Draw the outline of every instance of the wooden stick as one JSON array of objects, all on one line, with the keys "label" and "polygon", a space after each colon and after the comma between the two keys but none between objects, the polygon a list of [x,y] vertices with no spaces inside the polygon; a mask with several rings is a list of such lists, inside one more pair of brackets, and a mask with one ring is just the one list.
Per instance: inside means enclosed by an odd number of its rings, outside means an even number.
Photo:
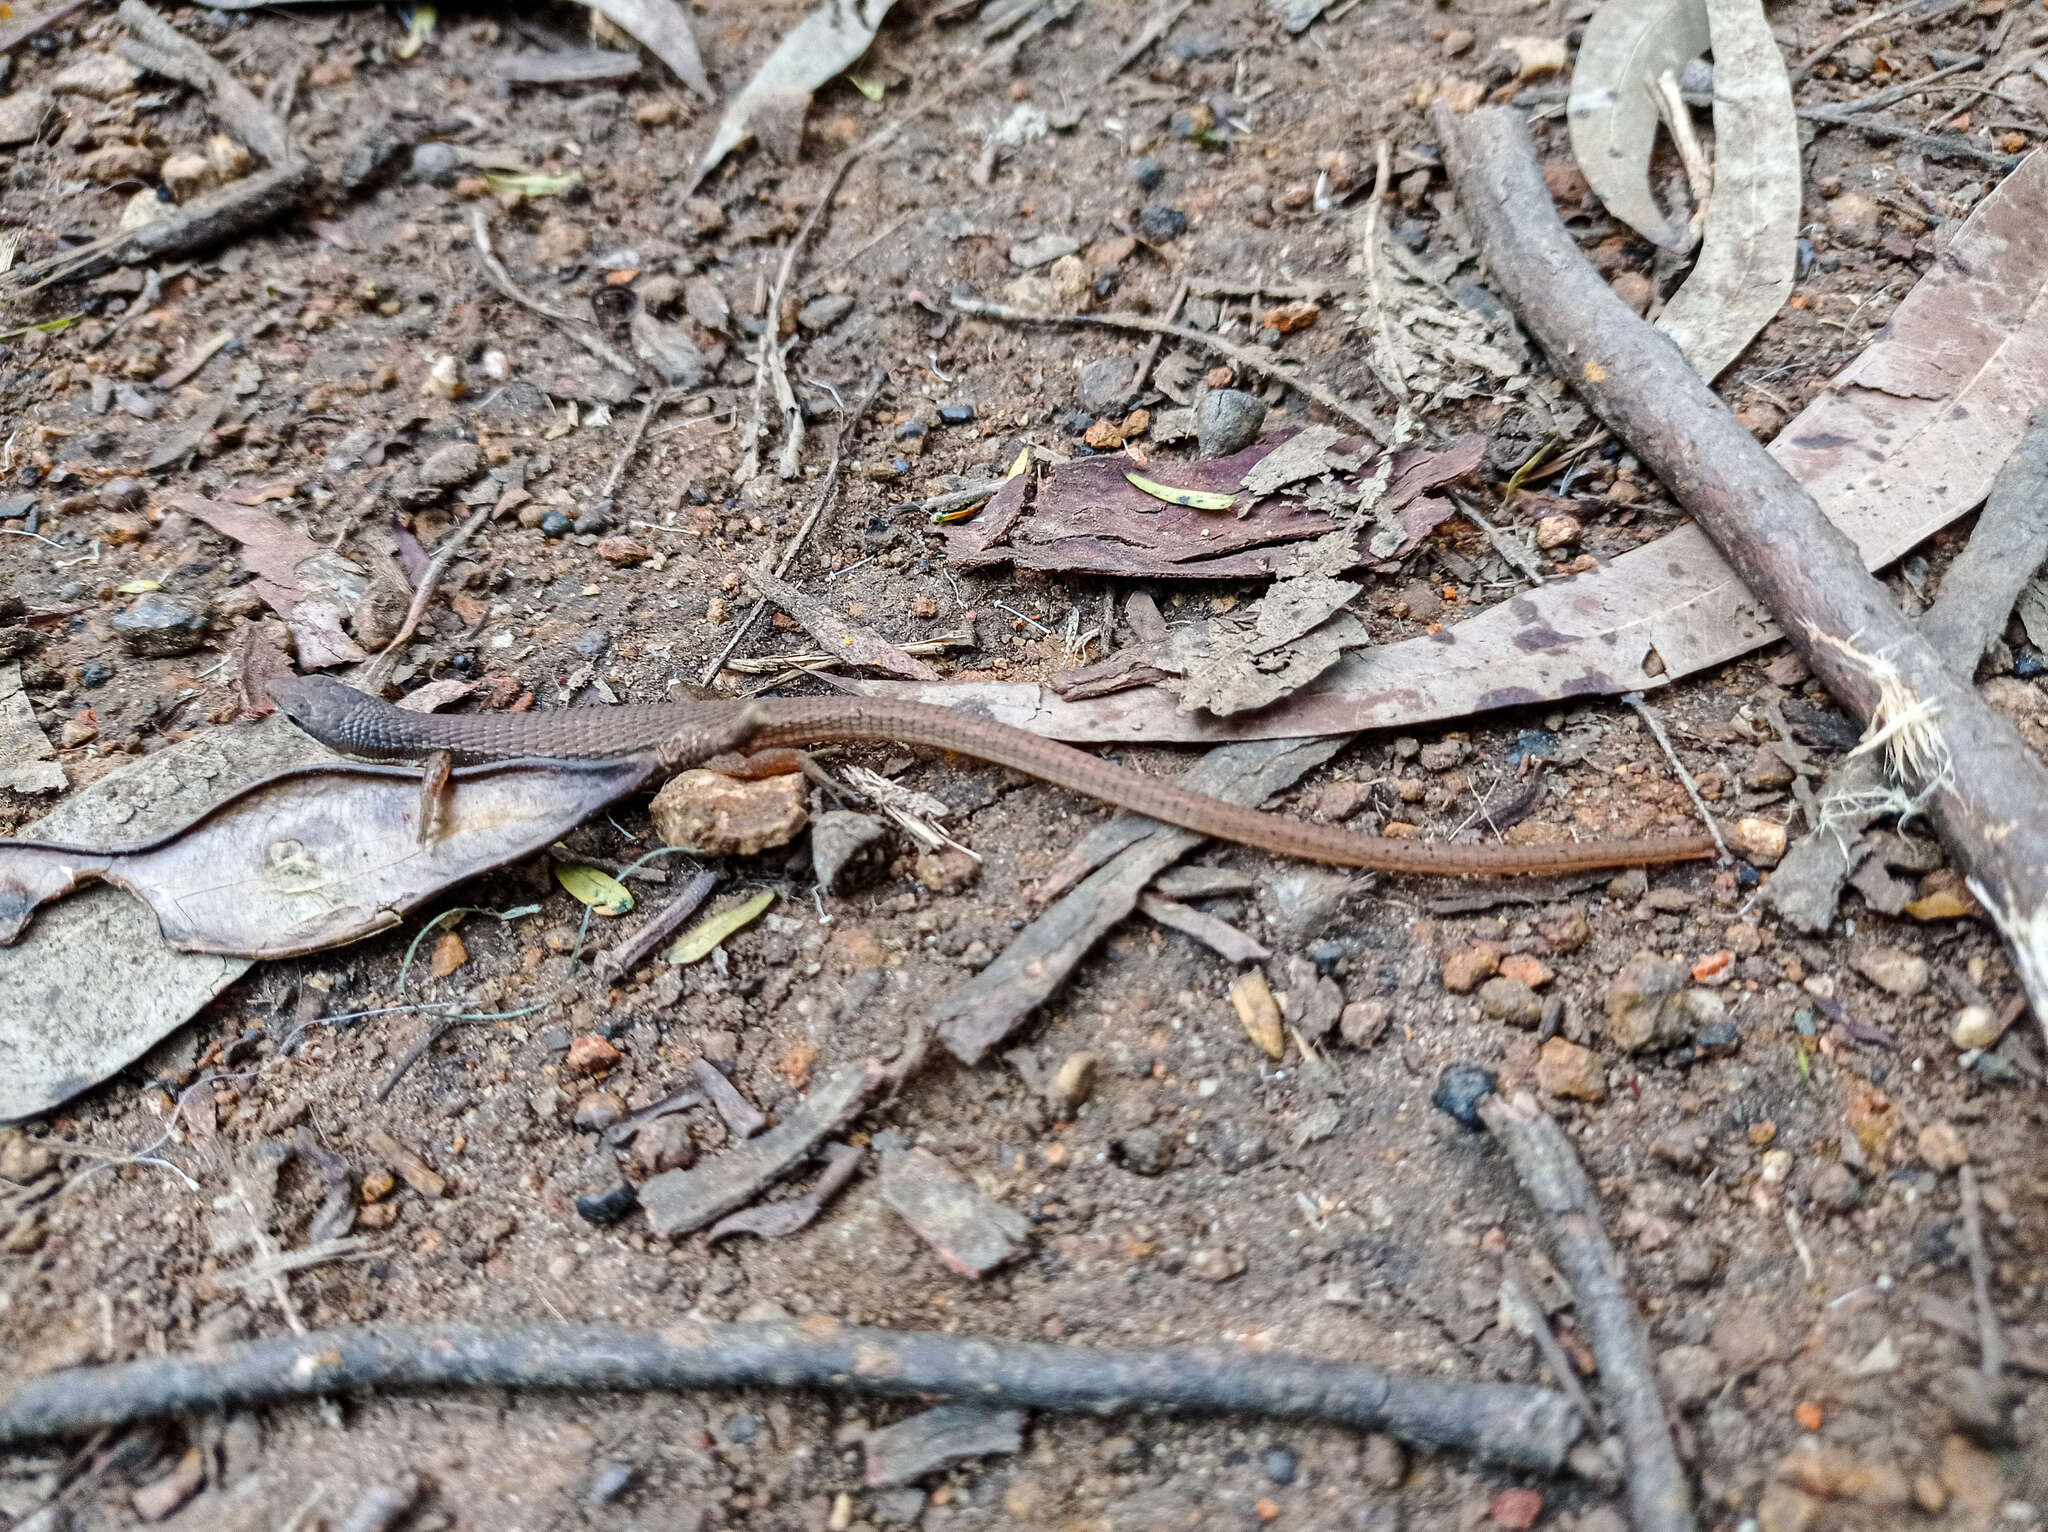
[{"label": "wooden stick", "polygon": [[1999,1318],[1993,1305],[1991,1282],[1991,1264],[1984,1238],[1980,1192],[1973,1167],[1966,1164],[1959,1171],[1961,1207],[1966,1253],[1972,1281],[1973,1302],[1976,1310],[1980,1349],[1980,1368],[1989,1379],[1997,1380],[2002,1376],[2008,1351]]},{"label": "wooden stick", "polygon": [[[2048,408],[2038,414],[1993,483],[1970,540],[1945,573],[1935,601],[1919,619],[1920,631],[1960,681],[1971,681],[1980,660],[2008,621],[2018,596],[2048,554]],[[1815,796],[1823,818],[1787,852],[1762,896],[1785,919],[1810,932],[1824,931],[1832,921],[1842,888],[1853,870],[1854,850],[1863,831],[1877,819],[1887,794],[1880,762],[1870,755],[1847,758],[1828,773]]]},{"label": "wooden stick", "polygon": [[1366,1366],[1231,1350],[1115,1350],[845,1326],[823,1316],[797,1322],[730,1323],[684,1318],[658,1331],[611,1324],[537,1324],[503,1328],[454,1324],[389,1325],[326,1331],[223,1346],[205,1357],[177,1356],[61,1371],[14,1383],[0,1402],[0,1445],[162,1416],[371,1389],[462,1388],[689,1390],[751,1386],[803,1387],[829,1393],[969,1398],[980,1404],[1099,1415],[1240,1413],[1342,1424],[1427,1445],[1467,1449],[1504,1465],[1555,1473],[1579,1434],[1572,1406],[1561,1394],[1530,1386],[1394,1374]]},{"label": "wooden stick", "polygon": [[214,114],[249,148],[275,166],[292,158],[284,125],[268,111],[248,89],[204,49],[176,29],[143,0],[123,0],[116,15],[136,41],[119,45],[124,56],[147,70],[185,84],[209,96]]},{"label": "wooden stick", "polygon": [[1607,288],[1558,220],[1520,116],[1507,109],[1485,109],[1460,119],[1439,102],[1432,119],[1463,211],[1503,295],[1558,368],[1706,531],[1830,691],[1870,725],[1865,749],[1883,748],[1892,768],[1965,870],[1971,890],[2006,938],[2037,1017],[2048,1017],[2048,771],[2014,728],[1950,671],[1942,657],[1866,571],[1852,542],[1824,516],[1810,494],[1740,425],[1669,340],[1641,320]]},{"label": "wooden stick", "polygon": [[978,299],[954,297],[953,308],[971,316],[1015,323],[1071,324],[1126,329],[1173,337],[1223,356],[1248,371],[1273,378],[1300,393],[1330,413],[1354,425],[1380,443],[1392,439],[1386,424],[1311,380],[1290,374],[1279,367],[1276,359],[1216,335],[1142,315],[1119,313],[1046,313]]},{"label": "wooden stick", "polygon": [[1618,1424],[1628,1465],[1628,1492],[1634,1532],[1690,1532],[1695,1525],[1689,1484],[1679,1462],[1656,1385],[1652,1352],[1623,1283],[1624,1266],[1601,1226],[1597,1196],[1568,1138],[1527,1092],[1520,1091],[1512,1100],[1491,1093],[1477,1106],[1478,1115],[1507,1152],[1526,1191],[1547,1220],[1557,1266],[1570,1284],[1598,1364],[1612,1419]]}]

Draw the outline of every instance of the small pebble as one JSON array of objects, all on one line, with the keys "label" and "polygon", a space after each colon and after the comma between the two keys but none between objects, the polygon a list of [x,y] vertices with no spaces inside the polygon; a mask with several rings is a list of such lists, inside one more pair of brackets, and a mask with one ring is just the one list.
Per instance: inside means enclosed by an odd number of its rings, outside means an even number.
[{"label": "small pebble", "polygon": [[579,1197],[576,1202],[577,1213],[586,1221],[594,1225],[606,1225],[615,1222],[629,1214],[638,1204],[637,1192],[631,1184],[622,1180],[605,1192],[594,1196]]},{"label": "small pebble", "polygon": [[416,180],[442,185],[450,184],[462,165],[462,156],[454,145],[431,140],[414,146],[411,157],[411,173]]},{"label": "small pebble", "polygon": [[1205,459],[1230,456],[1255,442],[1267,416],[1267,405],[1255,396],[1241,390],[1225,388],[1210,390],[1201,396],[1195,407],[1195,422],[1200,456]]},{"label": "small pebble", "polygon": [[1263,1453],[1261,1461],[1262,1468],[1271,1483],[1280,1486],[1291,1485],[1295,1480],[1297,1472],[1297,1460],[1294,1453],[1284,1448],[1270,1448]]},{"label": "small pebble", "polygon": [[574,524],[571,518],[558,510],[548,510],[540,522],[540,529],[545,536],[551,539],[558,539],[567,535],[573,531]]},{"label": "small pebble", "polygon": [[1144,192],[1155,191],[1164,181],[1166,173],[1165,167],[1157,160],[1150,157],[1142,157],[1132,161],[1129,170],[1130,179]]},{"label": "small pebble", "polygon": [[1447,1067],[1441,1074],[1432,1096],[1432,1104],[1468,1129],[1478,1131],[1485,1127],[1477,1111],[1485,1097],[1497,1090],[1498,1078],[1494,1072],[1472,1064],[1457,1064]]},{"label": "small pebble", "polygon": [[1177,238],[1186,232],[1188,221],[1185,213],[1177,208],[1162,204],[1148,204],[1139,212],[1138,223],[1139,231],[1148,241],[1161,242]]},{"label": "small pebble", "polygon": [[1172,1146],[1163,1135],[1153,1129],[1138,1129],[1124,1135],[1114,1144],[1118,1159],[1126,1169],[1140,1176],[1157,1176],[1171,1167],[1173,1159]]},{"label": "small pebble", "polygon": [[612,1462],[600,1465],[593,1477],[588,1496],[589,1502],[594,1505],[608,1504],[619,1497],[631,1483],[634,1471],[630,1464]]},{"label": "small pebble", "polygon": [[139,596],[129,608],[115,615],[110,621],[131,653],[150,658],[167,658],[189,654],[204,642],[212,616],[205,600],[158,591]]},{"label": "small pebble", "polygon": [[957,403],[941,407],[939,412],[941,421],[947,425],[960,425],[970,423],[976,419],[976,409],[972,404]]},{"label": "small pebble", "polygon": [[110,662],[97,658],[88,658],[80,663],[78,670],[79,685],[87,689],[97,689],[112,679],[116,670]]},{"label": "small pebble", "polygon": [[759,1423],[751,1414],[740,1412],[727,1417],[724,1423],[724,1436],[729,1443],[746,1444],[753,1442],[759,1434]]}]

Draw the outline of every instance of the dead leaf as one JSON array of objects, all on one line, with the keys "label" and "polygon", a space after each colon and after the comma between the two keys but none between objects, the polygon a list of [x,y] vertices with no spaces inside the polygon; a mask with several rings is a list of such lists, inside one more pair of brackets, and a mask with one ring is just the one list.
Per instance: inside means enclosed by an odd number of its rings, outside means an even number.
[{"label": "dead leaf", "polygon": [[1272,1059],[1279,1060],[1285,1053],[1285,1037],[1280,1011],[1263,971],[1254,967],[1239,978],[1230,991],[1231,1001],[1246,1032]]},{"label": "dead leaf", "polygon": [[[944,528],[950,562],[958,569],[1004,564],[1068,574],[1210,579],[1277,575],[1293,567],[1290,547],[1338,531],[1363,482],[1355,474],[1290,494],[1262,492],[1239,495],[1236,517],[1161,501],[1127,483],[1122,457],[1097,456],[1055,465],[1034,486],[1024,478],[1007,481],[976,519]],[[1431,489],[1474,470],[1484,456],[1484,440],[1467,436],[1436,452],[1404,451],[1393,454],[1390,480],[1376,510],[1383,515],[1396,515]],[[1254,469],[1297,437],[1279,432],[1227,458],[1173,465],[1174,487],[1215,494],[1236,494]],[[1278,478],[1285,487],[1330,470],[1330,452],[1355,465],[1361,457],[1376,467],[1381,457],[1363,438],[1338,438],[1325,426],[1302,432],[1321,448],[1298,451],[1258,484]]]},{"label": "dead leaf", "polygon": [[[1181,711],[1174,695],[1154,686],[1073,702],[1036,683],[854,684],[859,691],[982,708],[1001,721],[1064,740],[1201,742],[1339,734],[1469,716],[1475,712],[1658,687],[1773,642],[1780,631],[1701,531],[1690,523],[1580,576],[1555,580],[1437,632],[1348,655],[1297,696],[1269,710],[1225,718]],[[1889,327],[1777,436],[1769,450],[1815,497],[1872,568],[1882,567],[1981,502],[2048,392],[2048,155],[2035,154],[1982,200],[1939,262],[1896,309]],[[1663,668],[1652,676],[1642,667],[1653,653]]]},{"label": "dead leaf", "polygon": [[827,0],[791,28],[727,109],[691,179],[692,188],[721,163],[729,152],[752,136],[760,136],[772,154],[786,162],[793,160],[812,92],[857,61],[868,48],[894,0]]},{"label": "dead leaf", "polygon": [[421,791],[418,769],[334,762],[298,767],[239,789],[181,828],[139,843],[68,844],[46,841],[0,840],[0,943],[17,940],[38,906],[99,880],[126,889],[154,910],[164,941],[180,951],[247,957],[285,957],[354,941],[397,923],[403,913],[457,882],[542,849],[594,812],[645,782],[654,767],[644,758],[578,765],[515,763],[458,770],[437,810],[435,836],[420,842]]},{"label": "dead leaf", "polygon": [[692,34],[685,9],[674,0],[587,0],[588,4],[660,58],[688,88],[708,103],[716,100]]},{"label": "dead leaf", "polygon": [[423,713],[432,713],[452,705],[477,690],[478,682],[449,678],[426,683],[398,700],[396,706],[404,710]]},{"label": "dead leaf", "polygon": [[334,609],[337,633],[340,613],[351,609],[368,585],[368,574],[359,566],[286,523],[275,512],[214,501],[195,495],[180,495],[166,502],[167,508],[189,515],[242,545],[243,562],[255,576],[255,594],[280,615],[290,619],[299,604],[313,598]]},{"label": "dead leaf", "polygon": [[1657,244],[1677,252],[1689,249],[1693,240],[1684,221],[1673,221],[1656,202],[1650,187],[1650,162],[1660,123],[1652,83],[1667,73],[1680,74],[1687,62],[1704,54],[1712,44],[1706,7],[1701,0],[1606,0],[1585,27],[1566,109],[1574,153],[1587,180],[1609,212]]},{"label": "dead leaf", "polygon": [[824,652],[848,663],[881,670],[911,679],[938,680],[938,674],[929,666],[863,626],[841,616],[772,574],[757,569],[746,576],[763,598],[780,607],[803,627]]},{"label": "dead leaf", "polygon": [[1751,341],[1790,296],[1796,274],[1802,176],[1798,128],[1787,70],[1760,0],[1705,0],[1713,42],[1715,157],[1712,195],[1708,203],[1701,247],[1692,272],[1660,313],[1656,324],[1675,341],[1701,376],[1711,382]]},{"label": "dead leaf", "polygon": [[[40,913],[18,943],[0,947],[0,1121],[46,1112],[146,1053],[248,969],[246,960],[174,951],[164,943],[149,909],[115,888],[90,888]],[[221,748],[227,732],[216,730],[149,755],[82,789],[30,828],[43,840],[104,842],[141,837],[175,827],[242,782],[326,754],[320,747],[281,720],[234,732],[232,754]]]}]

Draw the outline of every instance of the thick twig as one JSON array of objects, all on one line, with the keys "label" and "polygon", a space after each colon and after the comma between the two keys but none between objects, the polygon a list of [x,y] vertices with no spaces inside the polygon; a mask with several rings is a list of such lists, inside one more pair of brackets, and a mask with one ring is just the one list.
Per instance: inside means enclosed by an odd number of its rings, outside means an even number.
[{"label": "thick twig", "polygon": [[1984,1236],[1980,1193],[1973,1167],[1966,1164],[1959,1171],[1961,1205],[1965,1250],[1971,1277],[1980,1348],[1980,1368],[1986,1376],[1995,1380],[2002,1376],[2008,1352],[2000,1321],[1993,1305],[1991,1282],[1991,1265]]},{"label": "thick twig", "polygon": [[1394,1374],[1363,1366],[1243,1352],[1123,1351],[845,1326],[822,1318],[790,1323],[729,1324],[686,1318],[657,1332],[601,1323],[493,1327],[394,1324],[227,1345],[208,1357],[164,1358],[57,1372],[16,1384],[0,1405],[0,1445],[167,1415],[381,1388],[698,1389],[752,1386],[804,1387],[832,1393],[964,1397],[980,1403],[1099,1415],[1240,1413],[1334,1423],[1477,1453],[1498,1463],[1555,1473],[1578,1433],[1571,1405],[1558,1393],[1526,1386]]},{"label": "thick twig", "polygon": [[[1994,482],[1970,540],[1945,573],[1936,599],[1919,620],[1919,630],[1958,679],[1968,683],[1985,653],[2005,625],[2021,590],[2048,556],[2048,410],[2041,411]],[[1847,759],[1828,773],[1816,796],[1825,819],[1791,847],[1763,896],[1785,918],[1809,931],[1823,930],[1831,923],[1843,886],[1854,869],[1858,840],[1894,793],[1886,788],[1881,762],[1869,754]]]},{"label": "thick twig", "polygon": [[1585,259],[1557,217],[1520,117],[1496,108],[1460,119],[1439,104],[1434,120],[1460,201],[1488,265],[1516,314],[1607,424],[1669,487],[1780,623],[1828,689],[1871,726],[1870,741],[1885,740],[1892,771],[1916,798],[1967,873],[1971,890],[2007,939],[2037,1017],[2048,1017],[2048,774],[2014,727],[1958,678],[1864,568],[1853,543],[1824,516],[1810,494],[1741,426],[1669,341],[1628,310]]},{"label": "thick twig", "polygon": [[233,74],[141,0],[123,0],[116,15],[136,41],[122,44],[120,51],[132,61],[157,74],[174,79],[209,96],[214,115],[249,148],[275,166],[292,158],[285,128]]},{"label": "thick twig", "polygon": [[578,344],[605,363],[629,376],[649,381],[636,364],[602,339],[590,325],[537,299],[518,287],[494,251],[484,210],[481,206],[472,209],[473,241],[487,276],[504,296],[555,324]]},{"label": "thick twig", "polygon": [[1601,1422],[1577,1375],[1576,1370],[1557,1339],[1522,1262],[1512,1254],[1503,1260],[1503,1282],[1508,1293],[1521,1305],[1531,1329],[1531,1338],[1560,1388],[1573,1403],[1587,1429],[1597,1433],[1601,1428]]},{"label": "thick twig", "polygon": [[665,941],[700,907],[716,885],[716,874],[700,869],[663,910],[621,945],[598,956],[596,967],[601,977],[614,977],[632,970]]},{"label": "thick twig", "polygon": [[252,230],[306,201],[321,179],[317,166],[293,160],[260,174],[229,183],[184,205],[175,215],[24,265],[0,278],[0,301],[11,301],[62,281],[87,279],[126,264],[202,253]]},{"label": "thick twig", "polygon": [[1275,359],[1216,335],[1143,315],[1119,313],[1045,313],[967,297],[954,297],[953,308],[971,316],[1013,323],[1071,324],[1124,329],[1164,335],[1210,351],[1257,375],[1271,377],[1300,393],[1330,413],[1358,427],[1378,442],[1390,437],[1386,424],[1319,384],[1283,371]]},{"label": "thick twig", "polygon": [[393,656],[415,633],[431,602],[439,580],[454,556],[491,517],[496,507],[487,502],[481,506],[437,547],[431,561],[419,580],[405,618],[394,637],[371,661],[365,673],[365,689],[374,691],[381,682],[381,675],[395,660]]},{"label": "thick twig", "polygon": [[[867,393],[843,422],[835,438],[832,458],[825,478],[807,516],[779,558],[774,573],[778,578],[786,575],[835,494],[841,474],[846,450],[852,434],[887,385],[884,373],[875,376]],[[765,611],[768,603],[758,598],[744,618],[736,625],[731,637],[702,673],[698,684],[708,687]]]},{"label": "thick twig", "polygon": [[1624,1267],[1601,1226],[1597,1196],[1571,1144],[1555,1123],[1525,1091],[1511,1099],[1491,1094],[1477,1107],[1480,1117],[1509,1154],[1520,1182],[1547,1221],[1555,1262],[1573,1290],[1578,1313],[1597,1360],[1613,1418],[1620,1428],[1628,1469],[1629,1500],[1635,1532],[1688,1532],[1695,1526],[1690,1488],[1677,1456],[1656,1385],[1652,1353],[1622,1281]]},{"label": "thick twig", "polygon": [[1728,860],[1730,853],[1714,817],[1708,809],[1696,781],[1677,753],[1675,746],[1657,715],[1649,706],[1642,692],[1624,694],[1621,700],[1635,711],[1643,720],[1681,781],[1699,817],[1708,830],[1718,849],[1722,860]]}]

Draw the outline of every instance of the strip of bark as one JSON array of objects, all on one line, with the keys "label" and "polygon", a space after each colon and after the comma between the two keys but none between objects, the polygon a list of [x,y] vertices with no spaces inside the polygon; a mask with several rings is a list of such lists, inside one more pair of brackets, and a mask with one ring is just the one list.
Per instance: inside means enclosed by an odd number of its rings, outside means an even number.
[{"label": "strip of bark", "polygon": [[1461,119],[1439,103],[1432,116],[1463,211],[1500,289],[1523,323],[1596,412],[1661,479],[1713,540],[1831,692],[1867,722],[1890,726],[1916,715],[1936,765],[1904,785],[1920,797],[1935,828],[1965,870],[1972,891],[2006,937],[2037,1018],[2048,1018],[2048,773],[2014,728],[1953,673],[1876,580],[1866,574],[1853,543],[1823,515],[1813,498],[1744,429],[1669,341],[1632,313],[1584,258],[1556,215],[1521,117],[1509,109],[1485,109]]},{"label": "strip of bark", "polygon": [[[1945,574],[1936,600],[1919,619],[1919,630],[1958,679],[1969,683],[1981,658],[2005,626],[2020,593],[2048,553],[2048,409],[2039,414],[1994,483],[1970,541]],[[1789,850],[1764,892],[1764,898],[1784,918],[1810,932],[1824,931],[1832,921],[1845,883],[1855,869],[1857,845],[1862,832],[1879,817],[1879,810],[1853,807],[1879,801],[1885,789],[1881,764],[1871,755],[1847,758],[1826,776],[1816,797],[1829,822],[1813,829]]]},{"label": "strip of bark", "polygon": [[[942,999],[935,1009],[940,1038],[961,1062],[974,1066],[1034,1010],[1052,996],[1098,941],[1131,913],[1153,878],[1204,840],[1193,832],[1164,827],[1140,815],[1121,813],[1089,834],[1084,844],[1111,858],[1023,931],[991,964]],[[1183,780],[1183,785],[1251,806],[1258,805],[1343,749],[1349,738],[1255,742],[1212,750]]]},{"label": "strip of bark", "polygon": [[601,978],[615,978],[638,967],[655,949],[665,943],[702,904],[716,885],[716,874],[700,869],[662,911],[619,947],[598,956],[595,967]]},{"label": "strip of bark", "polygon": [[1695,1525],[1690,1488],[1676,1452],[1656,1385],[1652,1352],[1623,1283],[1623,1265],[1601,1226],[1596,1193],[1567,1137],[1527,1092],[1518,1092],[1513,1099],[1491,1094],[1478,1107],[1479,1116],[1507,1152],[1526,1191],[1547,1220],[1554,1260],[1572,1288],[1579,1317],[1585,1326],[1608,1397],[1610,1418],[1618,1423],[1627,1462],[1631,1522],[1637,1532],[1690,1532]]},{"label": "strip of bark", "polygon": [[1429,1446],[1459,1448],[1504,1465],[1556,1473],[1579,1432],[1571,1404],[1558,1393],[1536,1387],[1397,1374],[1366,1366],[1270,1355],[1186,1349],[1114,1350],[844,1326],[822,1317],[795,1323],[726,1324],[692,1319],[658,1331],[602,1323],[516,1326],[396,1325],[324,1331],[232,1345],[205,1357],[172,1357],[63,1371],[15,1384],[0,1399],[0,1444],[11,1444],[178,1413],[216,1413],[241,1405],[378,1389],[463,1388],[682,1390],[771,1385],[840,1394],[968,1398],[979,1404],[1108,1416],[1132,1412],[1177,1415],[1235,1413],[1340,1424]]}]

